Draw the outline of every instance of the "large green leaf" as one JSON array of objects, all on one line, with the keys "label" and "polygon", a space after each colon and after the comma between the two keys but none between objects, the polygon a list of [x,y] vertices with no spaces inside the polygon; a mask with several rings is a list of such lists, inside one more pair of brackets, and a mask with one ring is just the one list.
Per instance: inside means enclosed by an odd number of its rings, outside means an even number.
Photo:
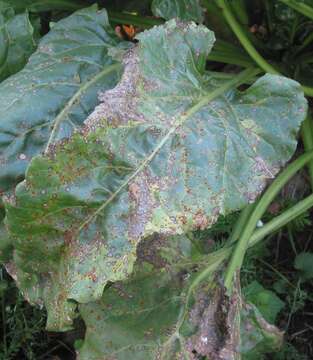
[{"label": "large green leaf", "polygon": [[296,147],[297,130],[305,116],[307,103],[298,83],[280,76],[266,75],[244,92],[234,89],[224,92],[238,82],[237,78],[225,81],[204,76],[204,61],[213,44],[214,36],[207,28],[190,23],[185,24],[171,20],[163,26],[156,27],[139,35],[140,45],[128,52],[124,60],[125,70],[120,85],[102,94],[102,102],[89,117],[83,131],[49,148],[45,156],[39,156],[33,159],[26,173],[26,181],[18,185],[15,195],[7,200],[7,215],[6,222],[14,249],[14,262],[20,287],[32,302],[43,301],[48,309],[50,328],[64,328],[69,324],[67,313],[70,299],[83,303],[100,298],[106,283],[125,279],[131,273],[136,257],[136,247],[140,240],[154,233],[167,234],[181,234],[190,230],[209,227],[219,216],[241,208],[255,199],[265,186],[267,179],[272,178],[292,155]]},{"label": "large green leaf", "polygon": [[46,148],[48,140],[52,143],[57,139],[69,136],[75,128],[79,128],[82,123],[97,103],[97,94],[100,89],[105,90],[114,86],[117,82],[120,66],[108,54],[108,49],[120,42],[109,26],[106,10],[99,10],[94,6],[77,12],[56,24],[53,28],[40,42],[38,49],[31,57],[29,62],[23,70],[0,84],[0,194],[9,189],[24,177],[25,170],[31,158]]},{"label": "large green leaf", "polygon": [[203,23],[203,10],[200,4],[200,0],[153,0],[152,5],[152,11],[155,16],[161,17],[167,20],[174,18],[178,18],[185,21],[194,21],[199,23]]},{"label": "large green leaf", "polygon": [[14,9],[8,3],[0,1],[0,81],[17,72],[22,69],[31,54],[32,54],[36,47],[36,41],[34,37],[34,30],[30,22],[29,17],[27,12],[16,15]]},{"label": "large green leaf", "polygon": [[80,312],[86,324],[87,329],[83,345],[79,351],[79,360],[85,360],[116,359],[114,360],[201,359],[205,357],[211,360],[238,360],[240,353],[260,353],[276,349],[281,341],[281,333],[274,327],[265,322],[250,305],[243,303],[238,287],[231,298],[227,297],[221,283],[217,281],[213,274],[221,262],[223,250],[209,255],[204,259],[198,256],[187,238],[182,236],[169,238],[155,237],[144,241],[138,248],[138,260],[135,265],[132,278],[125,282],[117,282],[105,291],[100,301],[79,306]]}]

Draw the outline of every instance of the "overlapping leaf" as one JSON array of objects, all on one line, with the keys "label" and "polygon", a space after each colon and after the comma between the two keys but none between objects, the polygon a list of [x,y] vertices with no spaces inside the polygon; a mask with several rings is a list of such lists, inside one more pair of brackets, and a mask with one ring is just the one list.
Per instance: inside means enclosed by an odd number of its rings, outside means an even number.
[{"label": "overlapping leaf", "polygon": [[161,17],[167,20],[169,20],[173,18],[177,18],[181,20],[188,21],[194,21],[198,23],[203,23],[203,10],[200,4],[200,0],[153,0],[152,5],[152,11],[155,16]]},{"label": "overlapping leaf", "polygon": [[[69,326],[73,300],[84,303],[100,298],[106,283],[125,279],[132,271],[136,256],[136,248],[140,240],[154,233],[172,235],[210,226],[219,216],[241,208],[256,198],[266,184],[266,180],[274,176],[295,151],[297,130],[305,116],[306,103],[298,83],[280,76],[266,75],[243,93],[234,89],[219,97],[216,88],[222,83],[204,75],[204,61],[213,44],[214,36],[207,28],[190,23],[185,24],[172,20],[162,26],[156,27],[139,35],[140,44],[124,58],[125,70],[120,85],[102,95],[102,103],[87,120],[85,130],[50,148],[46,155],[34,158],[27,171],[26,180],[17,187],[15,196],[8,200],[6,222],[15,251],[13,264],[20,287],[32,302],[44,302],[48,310],[48,327],[65,329]],[[223,89],[228,88],[222,80]]]},{"label": "overlapping leaf", "polygon": [[242,290],[246,298],[247,299],[258,308],[262,315],[269,323],[274,324],[276,320],[278,314],[284,307],[284,302],[273,292],[264,288],[261,284],[256,281],[254,281],[251,283]]},{"label": "overlapping leaf", "polygon": [[16,15],[13,7],[11,7],[7,2],[0,1],[0,77],[0,81],[17,72],[22,69],[31,54],[32,54],[36,47],[36,41],[34,37],[34,30],[30,22],[29,17],[27,12]]},{"label": "overlapping leaf", "polygon": [[56,24],[53,28],[40,42],[38,50],[32,55],[28,64],[23,70],[0,85],[0,193],[8,190],[19,180],[24,177],[25,170],[31,158],[46,148],[47,142],[69,136],[75,128],[79,128],[82,123],[97,103],[97,92],[101,89],[110,89],[116,84],[120,67],[108,54],[108,49],[116,45],[119,41],[109,26],[107,15],[105,10],[98,11],[96,6],[77,12]]},{"label": "overlapping leaf", "polygon": [[253,307],[243,302],[237,289],[230,300],[225,294],[222,284],[215,279],[214,270],[218,269],[224,250],[211,254],[204,260],[195,251],[187,238],[182,236],[168,239],[156,237],[144,241],[138,248],[138,257],[132,278],[126,282],[117,282],[105,291],[100,301],[80,306],[80,311],[87,327],[84,343],[79,352],[79,360],[113,359],[117,360],[132,359],[136,360],[177,359],[187,359],[194,360],[206,357],[211,360],[236,360],[242,354],[261,354],[267,351],[277,349],[281,343],[282,334],[274,327],[266,323]]},{"label": "overlapping leaf", "polygon": [[84,2],[77,0],[6,0],[12,7],[18,11],[23,11],[26,9],[32,12],[48,11],[55,10],[65,10],[74,11],[84,7]]}]

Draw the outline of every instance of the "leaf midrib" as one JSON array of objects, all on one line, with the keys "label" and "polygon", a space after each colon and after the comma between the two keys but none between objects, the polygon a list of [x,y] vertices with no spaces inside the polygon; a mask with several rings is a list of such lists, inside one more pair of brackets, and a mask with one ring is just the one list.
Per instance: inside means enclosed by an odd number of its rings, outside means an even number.
[{"label": "leaf midrib", "polygon": [[88,81],[81,87],[79,89],[71,98],[63,109],[57,116],[54,120],[54,125],[47,143],[44,153],[47,154],[48,151],[50,146],[55,139],[56,134],[61,123],[64,120],[71,108],[74,104],[76,100],[78,100],[83,93],[85,91],[96,82],[102,78],[103,77],[116,70],[120,69],[123,66],[119,63],[115,63],[107,67],[102,71],[98,73],[95,77]]}]

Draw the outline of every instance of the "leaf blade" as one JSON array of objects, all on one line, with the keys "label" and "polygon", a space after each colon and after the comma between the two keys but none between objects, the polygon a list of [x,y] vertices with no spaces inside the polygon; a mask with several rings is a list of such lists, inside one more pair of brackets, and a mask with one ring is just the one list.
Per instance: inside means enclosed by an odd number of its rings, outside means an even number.
[{"label": "leaf blade", "polygon": [[[173,235],[211,226],[220,214],[226,214],[242,207],[253,200],[293,153],[296,146],[296,133],[305,115],[306,101],[298,83],[278,76],[266,75],[245,91],[228,90],[228,83],[205,76],[202,61],[213,45],[214,37],[205,27],[171,21],[164,25],[141,34],[139,46],[126,54],[125,69],[119,86],[102,94],[102,103],[86,121],[86,128],[69,139],[49,148],[47,153],[32,160],[26,175],[26,181],[17,187],[15,196],[7,202],[7,224],[15,250],[14,260],[18,267],[20,283],[25,292],[33,292],[32,302],[42,301],[53,310],[62,303],[53,304],[43,289],[50,289],[54,283],[65,308],[69,299],[84,303],[100,298],[106,283],[124,280],[131,274],[136,257],[136,247],[141,240],[153,234]],[[155,54],[163,59],[162,67],[156,68],[159,60]],[[56,309],[49,314],[52,319],[58,316]],[[60,321],[50,321],[53,329]]]},{"label": "leaf blade", "polygon": [[266,323],[255,308],[245,303],[239,292],[238,283],[235,294],[229,299],[217,278],[217,272],[222,271],[221,264],[222,260],[227,257],[227,248],[205,256],[195,253],[189,240],[185,236],[165,239],[156,237],[146,240],[139,245],[137,262],[131,278],[127,281],[116,283],[104,292],[102,299],[97,302],[80,305],[80,312],[86,324],[87,329],[83,345],[79,350],[79,358],[92,360],[110,358],[120,360],[128,358],[149,360],[182,358],[191,359],[208,356],[213,360],[239,359],[241,354],[262,354],[272,350],[278,350],[282,339],[282,334],[277,328]]},{"label": "leaf blade", "polygon": [[0,1],[0,36],[1,40],[0,55],[0,81],[17,72],[22,69],[30,55],[33,53],[37,45],[34,35],[34,30],[30,22],[27,11],[21,14],[16,14],[13,8],[8,3]]},{"label": "leaf blade", "polygon": [[188,21],[194,21],[198,23],[202,23],[204,18],[203,10],[198,0],[178,0],[174,1],[166,0],[153,0],[152,5],[152,11],[155,16],[161,17],[167,20],[169,20],[173,18],[177,18],[181,20]]},{"label": "leaf blade", "polygon": [[0,87],[1,101],[0,143],[2,171],[0,175],[0,192],[8,190],[24,177],[25,170],[31,158],[42,151],[46,147],[50,132],[49,128],[56,121],[63,124],[63,129],[54,132],[58,139],[69,136],[75,128],[79,128],[86,117],[92,110],[97,103],[97,93],[101,88],[106,89],[114,86],[118,78],[120,70],[114,61],[107,53],[109,47],[116,46],[119,42],[110,29],[105,10],[98,12],[96,6],[80,11],[61,21],[41,41],[39,47],[24,70],[2,83]]}]

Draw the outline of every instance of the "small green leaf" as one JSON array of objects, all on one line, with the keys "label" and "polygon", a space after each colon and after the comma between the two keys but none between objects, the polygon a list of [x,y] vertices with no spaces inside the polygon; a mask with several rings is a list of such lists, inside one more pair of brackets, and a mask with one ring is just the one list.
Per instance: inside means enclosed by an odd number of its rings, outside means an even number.
[{"label": "small green leaf", "polygon": [[243,294],[245,295],[245,299],[256,306],[262,315],[269,323],[274,324],[277,316],[279,312],[283,309],[285,305],[283,301],[273,292],[264,288],[263,286],[256,281],[254,281],[243,289]]},{"label": "small green leaf", "polygon": [[288,288],[289,284],[288,283],[285,279],[279,279],[273,283],[273,288],[275,291],[277,293],[282,295],[287,293],[289,289]]},{"label": "small green leaf", "polygon": [[299,254],[298,254],[295,259],[294,264],[295,269],[299,270],[300,274],[303,279],[304,280],[308,280],[313,279],[313,253],[309,252],[303,252]]},{"label": "small green leaf", "polygon": [[26,12],[16,15],[13,7],[12,7],[6,2],[1,1],[0,4],[0,75],[0,81],[17,72],[23,68],[29,57],[35,49],[37,44],[34,35],[34,30],[31,24],[28,13]]},{"label": "small green leaf", "polygon": [[153,0],[152,5],[152,11],[155,16],[161,17],[167,20],[169,20],[173,18],[177,18],[181,20],[188,21],[194,21],[198,23],[203,23],[203,10],[200,4],[200,0]]}]

